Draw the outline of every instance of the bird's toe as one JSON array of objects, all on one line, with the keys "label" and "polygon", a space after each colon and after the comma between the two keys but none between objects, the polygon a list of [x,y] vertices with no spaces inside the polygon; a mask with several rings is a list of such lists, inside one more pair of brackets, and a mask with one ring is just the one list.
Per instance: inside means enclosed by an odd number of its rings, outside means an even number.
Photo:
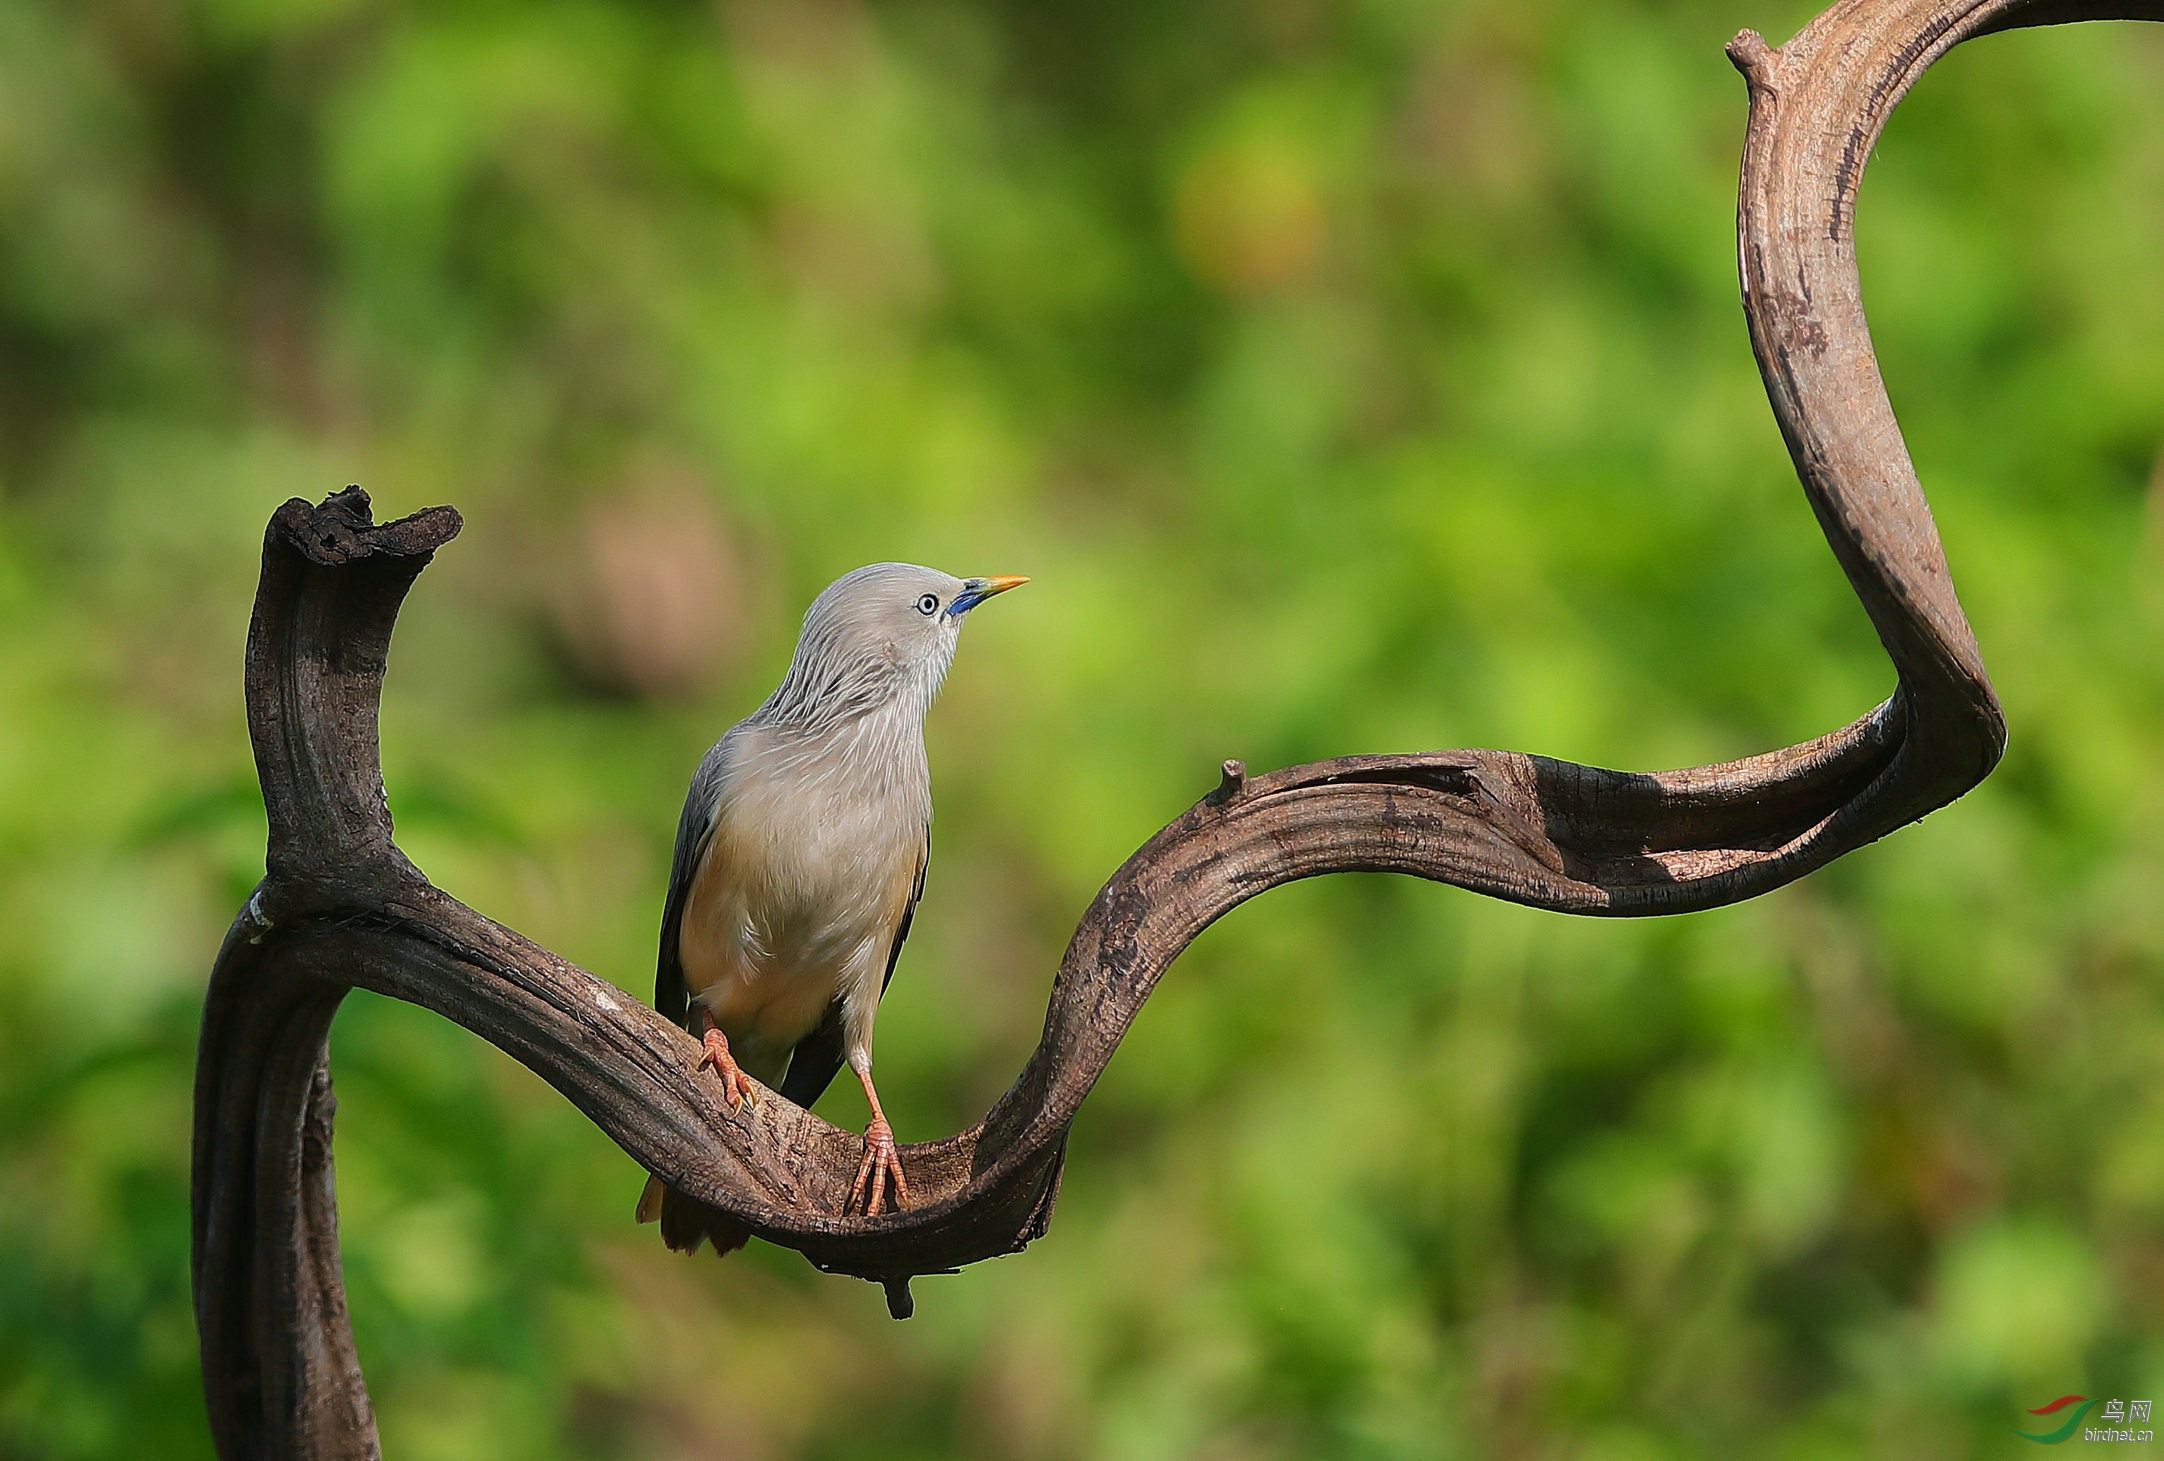
[{"label": "bird's toe", "polygon": [[844,1210],[854,1210],[861,1201],[864,1216],[879,1215],[886,1206],[890,1179],[894,1210],[906,1209],[909,1205],[908,1187],[890,1126],[882,1119],[875,1119],[866,1132],[864,1156]]},{"label": "bird's toe", "polygon": [[734,1060],[724,1036],[717,1030],[709,1029],[702,1038],[702,1052],[698,1068],[713,1067],[720,1077],[725,1104],[733,1111],[746,1101],[755,1106],[759,1105],[755,1084]]}]

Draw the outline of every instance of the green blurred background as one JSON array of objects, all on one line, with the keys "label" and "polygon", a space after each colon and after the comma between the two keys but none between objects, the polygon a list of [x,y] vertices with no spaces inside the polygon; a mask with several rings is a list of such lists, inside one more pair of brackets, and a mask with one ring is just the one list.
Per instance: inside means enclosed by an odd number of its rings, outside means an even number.
[{"label": "green blurred background", "polygon": [[[976,617],[928,733],[940,808],[928,894],[880,1025],[881,1089],[905,1140],[947,1134],[979,1116],[1030,1048],[1059,949],[1099,881],[1237,754],[1257,769],[1347,752],[1490,744],[1639,769],[1735,757],[1828,731],[1878,702],[1892,675],[1813,525],[1763,401],[1735,300],[1731,217],[1745,94],[1719,47],[1741,25],[1789,36],[1806,1],[1358,0],[623,0],[5,0],[0,5],[0,1458],[207,1457],[187,1288],[189,1080],[201,988],[219,936],[262,864],[237,670],[263,522],[280,500],[365,483],[383,516],[453,501],[469,526],[417,585],[393,650],[383,750],[402,843],[446,890],[644,996],[677,804],[696,757],[778,678],[802,603],[839,571],[885,557],[1037,580]],[[1052,1232],[1024,1255],[919,1283],[915,1321],[778,1248],[686,1261],[634,1223],[635,1165],[516,1063],[431,1015],[355,995],[333,1030],[346,1279],[388,1454],[399,1461],[583,1458],[1939,1457],[2016,1455],[2018,1411],[2061,1395],[2164,1397],[2164,30],[2099,25],[1984,39],[1938,66],[1894,119],[1862,193],[1862,273],[1886,373],[2012,726],[2006,764],[1956,807],[1750,906],[1653,923],[1571,921],[1412,881],[1348,876],[1279,891],[1225,920],[1176,965],[1080,1118]],[[854,1128],[862,1101],[841,1082],[821,1110]]]}]

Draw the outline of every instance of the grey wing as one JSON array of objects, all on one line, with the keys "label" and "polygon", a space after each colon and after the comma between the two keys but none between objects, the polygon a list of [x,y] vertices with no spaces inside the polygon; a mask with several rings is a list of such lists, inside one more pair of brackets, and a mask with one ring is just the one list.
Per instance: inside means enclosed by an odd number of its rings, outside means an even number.
[{"label": "grey wing", "polygon": [[[843,1024],[843,1002],[839,996],[830,1003],[819,1026],[794,1047],[787,1072],[778,1090],[781,1095],[807,1110],[823,1094],[846,1060]],[[881,987],[882,996],[895,971],[899,955],[911,929],[915,908],[922,897],[928,865],[929,827],[912,889],[890,945]]]},{"label": "grey wing", "polygon": [[733,730],[710,749],[695,772],[680,817],[661,927],[654,1004],[657,1010],[676,1023],[685,1024],[689,1014],[689,997],[680,960],[681,922],[692,882],[712,832],[715,812]]}]

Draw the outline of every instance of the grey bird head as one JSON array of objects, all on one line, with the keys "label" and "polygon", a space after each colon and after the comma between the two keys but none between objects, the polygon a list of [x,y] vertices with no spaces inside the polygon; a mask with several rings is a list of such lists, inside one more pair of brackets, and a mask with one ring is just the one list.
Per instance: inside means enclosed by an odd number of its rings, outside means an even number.
[{"label": "grey bird head", "polygon": [[953,657],[963,617],[984,600],[1028,581],[1019,575],[961,579],[928,567],[882,562],[856,569],[828,586],[807,609],[794,657],[781,685],[753,718],[767,724],[823,729],[878,711],[898,712],[922,719]]}]

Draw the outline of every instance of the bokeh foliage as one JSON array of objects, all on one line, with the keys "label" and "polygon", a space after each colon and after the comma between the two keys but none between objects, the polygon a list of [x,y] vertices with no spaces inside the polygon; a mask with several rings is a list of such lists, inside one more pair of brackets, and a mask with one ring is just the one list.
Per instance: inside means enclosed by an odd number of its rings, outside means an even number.
[{"label": "bokeh foliage", "polygon": [[[207,1456],[187,1299],[187,1126],[196,1003],[217,938],[262,865],[236,673],[262,523],[279,500],[364,482],[384,515],[451,500],[470,526],[420,582],[393,650],[384,755],[402,842],[446,889],[642,994],[678,798],[700,750],[775,680],[801,603],[846,567],[893,556],[1038,580],[976,616],[929,733],[940,809],[928,897],[880,1026],[881,1084],[905,1140],[971,1121],[1018,1068],[1065,934],[1104,874],[1238,754],[1259,768],[1343,752],[1489,744],[1638,768],[1740,756],[1833,728],[1888,692],[1891,675],[1811,522],[1763,403],[1735,302],[1731,213],[1744,95],[1718,47],[1743,24],[1785,39],[1810,7],[1625,0],[908,0],[537,0],[7,0],[0,4],[0,1459]],[[1859,209],[1865,286],[1887,375],[2013,728],[2007,763],[1967,800],[1799,885],[1741,908],[1657,923],[1574,922],[1408,881],[1345,877],[1279,891],[1213,929],[1174,969],[1081,1117],[1052,1234],[1025,1255],[920,1284],[917,1320],[775,1248],[686,1262],[631,1222],[635,1167],[522,1068],[430,1015],[356,995],[334,1031],[347,1282],[391,1457],[1996,1457],[2020,1408],[2069,1392],[2164,1399],[2164,33],[2092,25],[1973,42],[1929,74],[1882,142]]]}]

